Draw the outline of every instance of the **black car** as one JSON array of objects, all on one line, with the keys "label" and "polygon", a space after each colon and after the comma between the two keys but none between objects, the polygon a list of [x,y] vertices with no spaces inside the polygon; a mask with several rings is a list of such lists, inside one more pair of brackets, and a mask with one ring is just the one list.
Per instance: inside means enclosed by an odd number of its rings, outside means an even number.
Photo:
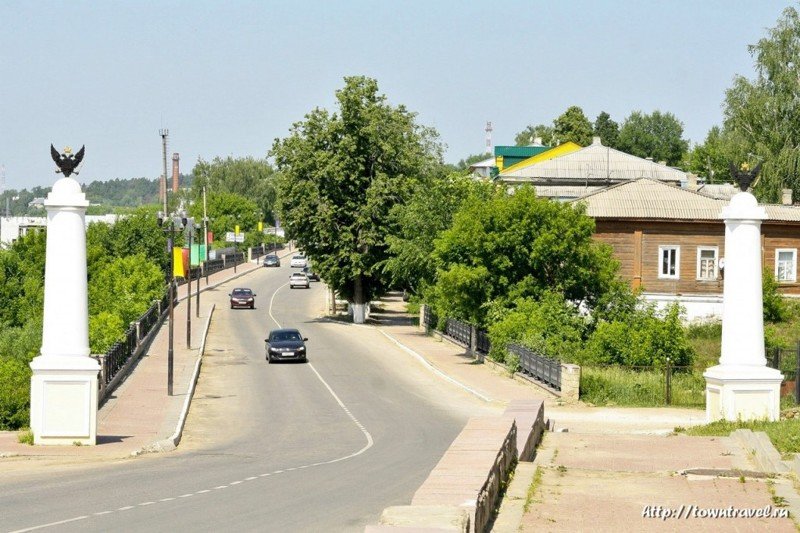
[{"label": "black car", "polygon": [[274,255],[269,255],[265,256],[263,263],[263,267],[280,267],[280,260],[278,256],[273,254]]},{"label": "black car", "polygon": [[302,269],[302,272],[306,274],[309,280],[314,281],[320,281],[320,278],[318,274],[311,269],[311,267],[307,266]]},{"label": "black car", "polygon": [[295,360],[303,362],[307,361],[307,353],[305,343],[308,339],[303,337],[297,329],[277,329],[269,332],[268,338],[265,339],[266,347],[266,358],[269,363],[285,360]]},{"label": "black car", "polygon": [[250,288],[234,288],[231,294],[229,294],[230,298],[230,305],[231,309],[238,307],[243,307],[253,309],[255,308],[255,301],[254,299],[256,295]]}]

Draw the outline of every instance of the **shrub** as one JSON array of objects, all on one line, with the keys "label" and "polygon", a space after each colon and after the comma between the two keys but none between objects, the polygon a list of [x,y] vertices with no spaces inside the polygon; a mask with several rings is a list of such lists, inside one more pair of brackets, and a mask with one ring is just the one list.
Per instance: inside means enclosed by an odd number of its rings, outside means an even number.
[{"label": "shrub", "polygon": [[766,322],[781,322],[786,318],[787,312],[787,307],[783,298],[778,291],[778,285],[772,272],[768,269],[764,269],[762,277],[763,316]]},{"label": "shrub", "polygon": [[[636,371],[620,367],[583,367],[580,386],[580,396],[582,400],[596,405],[645,406],[660,406],[666,404],[665,381],[665,372],[661,370],[644,370]],[[674,372],[671,380],[672,394],[671,406],[702,407],[705,402],[705,380],[700,372]]]},{"label": "shrub", "polygon": [[0,356],[0,430],[15,430],[29,425],[29,408],[31,371],[27,362],[20,359]]},{"label": "shrub", "polygon": [[125,329],[125,325],[121,318],[114,314],[106,311],[104,311],[90,317],[89,322],[89,338],[90,350],[92,354],[105,354],[113,344],[123,338]]},{"label": "shrub", "polygon": [[601,322],[591,336],[584,351],[580,362],[584,364],[638,366],[664,366],[668,357],[674,366],[691,366],[695,355],[680,320],[680,306],[672,305],[666,311],[663,317],[659,317],[653,307],[647,307],[632,314],[624,321]]},{"label": "shrub", "polygon": [[539,301],[528,298],[518,300],[512,310],[502,308],[492,310],[490,319],[489,334],[492,346],[490,357],[500,361],[508,361],[507,345],[513,342],[527,347],[542,355],[568,362],[575,361],[581,348],[585,322],[574,306],[564,300],[560,293],[546,292]]}]

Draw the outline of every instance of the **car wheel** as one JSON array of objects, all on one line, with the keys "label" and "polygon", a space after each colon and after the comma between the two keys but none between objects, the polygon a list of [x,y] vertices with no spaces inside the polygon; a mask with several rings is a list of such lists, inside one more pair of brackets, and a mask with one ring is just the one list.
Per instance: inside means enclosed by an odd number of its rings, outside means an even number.
[{"label": "car wheel", "polygon": [[250,309],[253,310],[255,309],[255,307],[254,303],[250,305]]},{"label": "car wheel", "polygon": [[232,303],[230,306],[231,309],[234,309],[234,305]]}]

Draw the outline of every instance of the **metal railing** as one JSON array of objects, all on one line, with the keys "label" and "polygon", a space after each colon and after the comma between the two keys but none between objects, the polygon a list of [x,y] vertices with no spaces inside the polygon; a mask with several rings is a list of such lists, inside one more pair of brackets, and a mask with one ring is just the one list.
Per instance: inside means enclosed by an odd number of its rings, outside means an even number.
[{"label": "metal railing", "polygon": [[561,391],[561,362],[538,354],[527,348],[516,344],[509,344],[507,348],[509,352],[519,357],[520,363],[520,371],[549,386],[557,390]]},{"label": "metal railing", "polygon": [[767,348],[765,354],[767,362],[767,366],[779,370],[784,376],[784,382],[790,382],[794,381],[794,390],[790,392],[793,393],[796,401],[800,398],[800,381],[797,376],[800,376],[800,341],[798,341],[796,348],[783,348],[777,347]]},{"label": "metal railing", "polygon": [[204,266],[203,275],[210,275],[222,270],[225,268],[225,260],[222,258],[205,261]]},{"label": "metal railing", "polygon": [[482,354],[488,354],[491,349],[491,344],[489,336],[486,330],[476,328],[476,351]]},{"label": "metal railing", "polygon": [[470,347],[471,339],[471,325],[456,319],[450,318],[446,319],[445,329],[443,333],[458,343],[466,347]]}]

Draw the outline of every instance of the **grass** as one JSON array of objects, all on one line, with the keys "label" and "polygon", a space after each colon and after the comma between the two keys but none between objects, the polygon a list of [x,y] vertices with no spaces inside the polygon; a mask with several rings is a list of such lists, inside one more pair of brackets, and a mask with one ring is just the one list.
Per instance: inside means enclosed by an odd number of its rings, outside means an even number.
[{"label": "grass", "polygon": [[23,444],[34,445],[34,437],[33,433],[30,429],[26,429],[20,432],[19,431],[17,438],[19,443]]},{"label": "grass", "polygon": [[704,425],[687,428],[675,428],[675,432],[682,432],[688,435],[697,436],[727,436],[732,432],[738,429],[749,429],[753,431],[762,431],[767,434],[777,450],[782,454],[800,453],[800,419],[785,419],[777,421],[758,420],[754,421],[738,421],[734,422],[721,420]]},{"label": "grass", "polygon": [[541,466],[537,466],[533,479],[529,487],[527,492],[526,499],[523,509],[523,513],[527,514],[531,505],[537,500],[534,500],[535,494],[541,484],[543,470]]},{"label": "grass", "polygon": [[[665,376],[663,370],[633,370],[621,367],[583,367],[581,371],[580,397],[583,401],[597,405],[612,406],[612,405],[637,407],[660,406],[666,405]],[[705,403],[705,380],[700,372],[674,372],[671,383],[672,393],[671,405],[685,407],[703,407]]]}]

